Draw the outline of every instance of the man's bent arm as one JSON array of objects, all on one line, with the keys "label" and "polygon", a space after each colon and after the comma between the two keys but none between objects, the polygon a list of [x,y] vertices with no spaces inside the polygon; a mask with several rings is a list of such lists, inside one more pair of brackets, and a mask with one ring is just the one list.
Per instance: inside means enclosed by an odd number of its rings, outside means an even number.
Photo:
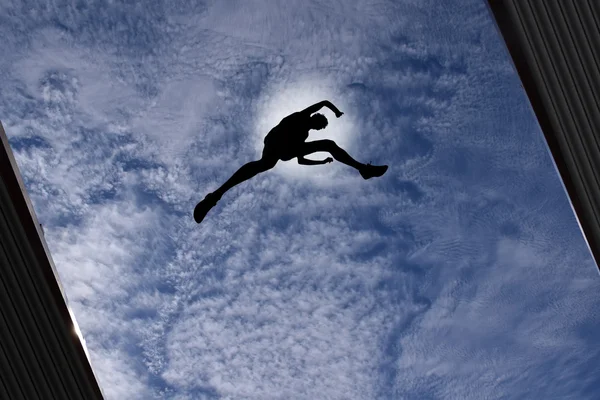
[{"label": "man's bent arm", "polygon": [[326,107],[327,107],[338,117],[342,114],[344,114],[334,105],[330,101],[326,100],[323,102]]},{"label": "man's bent arm", "polygon": [[324,160],[310,160],[303,157],[297,157],[298,164],[305,165],[318,165],[325,164],[332,161],[331,157]]},{"label": "man's bent arm", "polygon": [[342,112],[334,105],[329,101],[328,100],[324,100],[324,101],[319,102],[312,105],[303,110],[302,113],[311,114],[318,112],[323,106],[327,107],[332,111],[333,111],[336,116],[341,116]]}]

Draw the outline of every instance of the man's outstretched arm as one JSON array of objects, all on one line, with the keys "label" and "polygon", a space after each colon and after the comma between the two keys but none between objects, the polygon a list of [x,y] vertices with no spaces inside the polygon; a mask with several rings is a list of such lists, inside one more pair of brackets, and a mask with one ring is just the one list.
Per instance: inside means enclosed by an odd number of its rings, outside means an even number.
[{"label": "man's outstretched arm", "polygon": [[312,105],[303,110],[302,113],[310,115],[319,111],[321,108],[326,107],[333,111],[336,116],[336,117],[340,118],[343,114],[338,108],[329,101],[328,100],[324,100],[324,101],[319,102]]},{"label": "man's outstretched arm", "polygon": [[329,163],[333,161],[334,160],[330,157],[329,157],[324,160],[310,160],[303,157],[297,157],[298,164],[305,165],[319,165]]}]

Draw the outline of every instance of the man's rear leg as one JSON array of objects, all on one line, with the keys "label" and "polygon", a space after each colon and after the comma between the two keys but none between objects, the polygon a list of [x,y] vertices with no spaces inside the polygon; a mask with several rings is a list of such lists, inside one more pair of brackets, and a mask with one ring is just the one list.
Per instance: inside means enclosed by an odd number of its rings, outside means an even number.
[{"label": "man's rear leg", "polygon": [[201,223],[204,218],[210,209],[215,206],[225,192],[237,185],[249,179],[262,172],[264,172],[274,167],[278,160],[275,158],[263,158],[262,159],[250,162],[241,167],[220,187],[212,193],[210,193],[200,202],[196,206],[194,210],[194,218],[197,223]]},{"label": "man's rear leg", "polygon": [[233,187],[253,177],[258,174],[273,168],[276,164],[278,160],[274,158],[261,158],[260,160],[249,162],[241,167],[219,188],[214,193],[220,199],[224,193]]},{"label": "man's rear leg", "polygon": [[302,156],[317,152],[327,152],[331,154],[335,160],[342,163],[357,169],[364,179],[369,179],[373,177],[378,177],[384,174],[388,168],[386,165],[382,166],[375,166],[368,164],[364,164],[359,162],[349,155],[345,150],[340,147],[332,140],[325,139],[311,142],[306,142],[301,149]]}]

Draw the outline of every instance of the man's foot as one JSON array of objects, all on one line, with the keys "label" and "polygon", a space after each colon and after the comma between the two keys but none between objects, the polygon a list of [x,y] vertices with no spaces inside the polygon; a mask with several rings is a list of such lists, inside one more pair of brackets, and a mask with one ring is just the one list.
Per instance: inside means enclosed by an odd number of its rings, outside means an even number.
[{"label": "man's foot", "polygon": [[199,225],[205,217],[210,209],[215,206],[219,199],[218,195],[214,193],[209,193],[202,201],[197,204],[194,210],[194,219]]},{"label": "man's foot", "polygon": [[374,166],[369,163],[362,167],[359,171],[361,175],[365,180],[374,177],[379,177],[381,176],[387,171],[388,167],[387,165],[379,166]]}]

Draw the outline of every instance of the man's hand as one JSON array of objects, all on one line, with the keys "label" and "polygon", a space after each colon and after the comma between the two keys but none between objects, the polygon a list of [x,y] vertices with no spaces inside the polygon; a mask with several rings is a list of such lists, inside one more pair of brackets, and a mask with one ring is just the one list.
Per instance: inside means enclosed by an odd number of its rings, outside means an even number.
[{"label": "man's hand", "polygon": [[344,115],[344,113],[338,110],[339,111],[335,113],[336,117],[339,118],[343,115]]},{"label": "man's hand", "polygon": [[329,157],[327,159],[323,160],[313,160],[307,159],[302,156],[296,158],[299,164],[304,165],[319,165],[333,162],[333,158]]}]

